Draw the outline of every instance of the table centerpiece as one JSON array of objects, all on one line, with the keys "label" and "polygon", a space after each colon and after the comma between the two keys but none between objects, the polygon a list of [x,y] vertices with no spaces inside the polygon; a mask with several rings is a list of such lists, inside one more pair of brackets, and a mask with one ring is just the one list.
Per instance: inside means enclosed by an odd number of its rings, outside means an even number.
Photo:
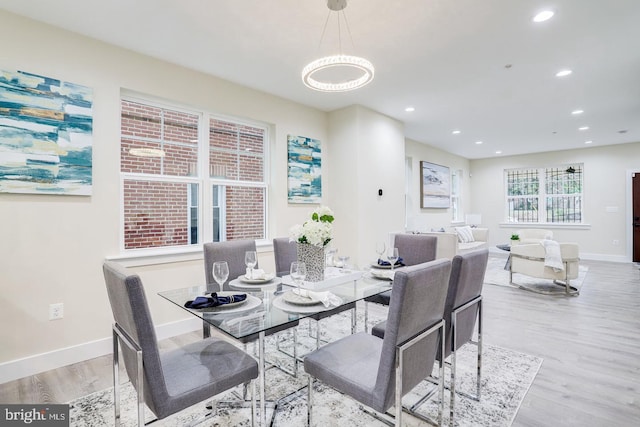
[{"label": "table centerpiece", "polygon": [[332,238],[332,223],[334,220],[333,212],[327,206],[322,206],[311,213],[311,218],[301,225],[297,224],[290,229],[290,240],[297,242],[297,260],[306,264],[307,274],[306,280],[312,282],[318,282],[324,280],[324,273],[326,260],[325,249]]}]

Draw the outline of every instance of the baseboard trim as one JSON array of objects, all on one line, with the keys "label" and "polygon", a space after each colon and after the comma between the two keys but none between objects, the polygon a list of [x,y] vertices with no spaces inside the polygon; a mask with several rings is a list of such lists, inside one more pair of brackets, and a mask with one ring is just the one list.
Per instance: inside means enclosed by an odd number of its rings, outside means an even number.
[{"label": "baseboard trim", "polygon": [[[0,384],[26,377],[50,370],[80,362],[112,353],[112,338],[108,337],[56,350],[6,362],[0,364]],[[157,326],[156,331],[158,340],[160,340],[202,329],[202,321],[194,317],[189,319],[172,322]]]},{"label": "baseboard trim", "polygon": [[589,253],[584,253],[580,252],[580,258],[584,260],[601,261],[613,262],[620,263],[630,263],[631,259],[624,255],[595,254]]}]

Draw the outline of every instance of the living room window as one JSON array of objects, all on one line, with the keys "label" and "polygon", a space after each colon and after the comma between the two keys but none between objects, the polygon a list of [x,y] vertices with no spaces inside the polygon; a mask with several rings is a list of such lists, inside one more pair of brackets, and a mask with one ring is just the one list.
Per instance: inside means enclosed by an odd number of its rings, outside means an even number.
[{"label": "living room window", "polygon": [[459,222],[463,221],[463,216],[461,198],[462,170],[458,169],[454,169],[451,173],[451,206],[452,222]]},{"label": "living room window", "polygon": [[265,126],[246,123],[227,118],[220,118],[204,111],[194,111],[134,97],[124,97],[121,101],[121,162],[123,234],[122,243],[123,250],[169,248],[198,245],[208,241],[244,239],[264,239],[266,235],[266,214],[267,185],[265,177],[265,166],[268,132]]},{"label": "living room window", "polygon": [[506,192],[506,212],[507,222],[538,223],[583,223],[582,205],[583,195],[583,164],[569,166],[538,168],[515,169],[505,170]]}]

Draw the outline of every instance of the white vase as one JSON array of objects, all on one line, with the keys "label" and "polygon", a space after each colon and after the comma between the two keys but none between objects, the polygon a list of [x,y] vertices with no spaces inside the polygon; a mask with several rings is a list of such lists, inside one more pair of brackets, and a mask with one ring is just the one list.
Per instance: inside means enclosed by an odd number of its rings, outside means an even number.
[{"label": "white vase", "polygon": [[324,281],[324,274],[326,258],[325,253],[325,248],[303,243],[297,243],[297,261],[305,263],[307,272],[306,281],[315,282]]}]

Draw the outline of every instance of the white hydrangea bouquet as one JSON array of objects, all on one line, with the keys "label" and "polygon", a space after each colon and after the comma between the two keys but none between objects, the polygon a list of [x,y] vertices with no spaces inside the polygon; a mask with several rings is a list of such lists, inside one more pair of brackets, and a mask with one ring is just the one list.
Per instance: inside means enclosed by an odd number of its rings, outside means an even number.
[{"label": "white hydrangea bouquet", "polygon": [[311,219],[301,225],[297,224],[290,229],[290,239],[299,243],[305,243],[319,247],[324,247],[332,240],[332,226],[331,224],[334,220],[334,215],[331,209],[325,206],[321,207],[311,213]]}]

